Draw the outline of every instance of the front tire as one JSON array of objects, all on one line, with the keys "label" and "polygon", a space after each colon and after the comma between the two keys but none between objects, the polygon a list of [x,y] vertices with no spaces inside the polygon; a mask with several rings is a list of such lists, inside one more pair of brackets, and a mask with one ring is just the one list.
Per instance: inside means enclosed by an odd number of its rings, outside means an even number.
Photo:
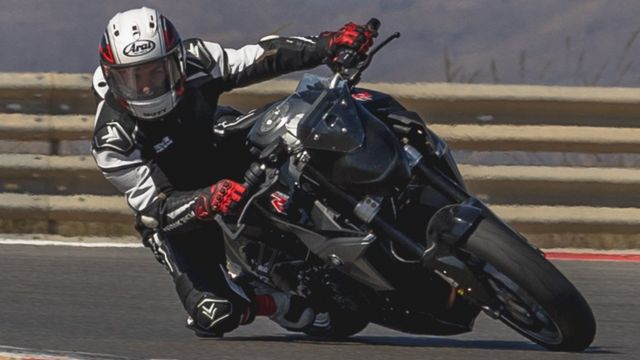
[{"label": "front tire", "polygon": [[497,304],[487,304],[504,323],[531,340],[551,350],[564,351],[582,351],[592,343],[596,330],[596,323],[590,307],[584,298],[568,279],[536,250],[509,227],[495,220],[489,218],[482,221],[467,241],[463,249],[483,261],[484,284],[496,295]]}]

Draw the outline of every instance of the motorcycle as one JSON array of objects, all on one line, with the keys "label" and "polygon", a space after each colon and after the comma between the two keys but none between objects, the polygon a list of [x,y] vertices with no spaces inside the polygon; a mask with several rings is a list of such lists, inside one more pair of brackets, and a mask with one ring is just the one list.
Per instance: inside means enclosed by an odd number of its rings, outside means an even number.
[{"label": "motorcycle", "polygon": [[[344,49],[334,61],[334,76],[329,79],[306,74],[290,96],[248,113],[233,124],[220,124],[219,132],[230,131],[235,127],[248,130],[247,143],[255,160],[244,175],[249,198],[235,217],[215,217],[224,231],[229,267],[263,284],[305,298],[317,314],[314,323],[300,331],[313,336],[328,338],[343,338],[356,334],[371,323],[412,334],[452,335],[471,331],[476,317],[483,312],[505,324],[534,342],[550,350],[582,351],[592,343],[597,328],[589,304],[567,278],[521,235],[502,221],[486,205],[469,193],[448,147],[415,112],[406,109],[390,95],[356,86],[375,53],[400,34],[395,33],[363,57]],[[381,22],[372,18],[367,25],[376,34]]]}]

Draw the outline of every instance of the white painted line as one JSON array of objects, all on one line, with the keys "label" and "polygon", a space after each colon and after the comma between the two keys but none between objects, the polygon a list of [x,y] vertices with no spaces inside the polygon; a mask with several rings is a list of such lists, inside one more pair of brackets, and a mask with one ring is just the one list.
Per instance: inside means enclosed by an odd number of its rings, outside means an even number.
[{"label": "white painted line", "polygon": [[76,247],[99,248],[141,248],[144,246],[139,243],[120,243],[98,242],[82,242],[38,240],[14,239],[0,239],[0,245],[20,245],[43,246],[61,246]]},{"label": "white painted line", "polygon": [[0,345],[0,360],[128,360],[128,358],[113,355],[63,351],[45,350],[31,349]]},{"label": "white painted line", "polygon": [[12,353],[0,352],[0,360],[81,360],[79,358],[64,356],[50,355],[38,353]]}]

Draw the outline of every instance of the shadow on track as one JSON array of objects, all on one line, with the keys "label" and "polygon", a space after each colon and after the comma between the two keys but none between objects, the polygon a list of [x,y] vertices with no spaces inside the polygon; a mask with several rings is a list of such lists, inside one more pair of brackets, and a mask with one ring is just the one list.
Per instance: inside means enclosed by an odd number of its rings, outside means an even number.
[{"label": "shadow on track", "polygon": [[[226,337],[218,341],[244,341],[292,343],[336,346],[341,345],[347,346],[352,345],[372,345],[406,347],[443,348],[473,349],[494,350],[511,350],[541,352],[549,352],[546,349],[536,344],[526,341],[477,340],[450,339],[437,337],[414,337],[392,336],[356,336],[343,340],[336,340],[319,338],[303,335],[288,335],[284,336],[267,336],[245,337]],[[581,354],[621,354],[621,353],[600,347],[591,347]]]}]

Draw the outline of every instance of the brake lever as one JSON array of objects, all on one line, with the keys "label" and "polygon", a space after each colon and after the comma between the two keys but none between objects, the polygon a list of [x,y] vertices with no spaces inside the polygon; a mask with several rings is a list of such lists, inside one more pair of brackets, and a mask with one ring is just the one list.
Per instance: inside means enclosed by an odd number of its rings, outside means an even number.
[{"label": "brake lever", "polygon": [[379,50],[385,46],[391,41],[400,37],[402,35],[398,32],[395,32],[381,43],[371,50],[368,56],[368,59],[371,59]]},{"label": "brake lever", "polygon": [[381,43],[369,52],[369,53],[363,61],[355,67],[355,72],[346,77],[350,85],[354,86],[360,81],[360,77],[363,72],[368,68],[372,61],[374,55],[391,41],[397,39],[402,35],[398,32],[395,32]]}]

